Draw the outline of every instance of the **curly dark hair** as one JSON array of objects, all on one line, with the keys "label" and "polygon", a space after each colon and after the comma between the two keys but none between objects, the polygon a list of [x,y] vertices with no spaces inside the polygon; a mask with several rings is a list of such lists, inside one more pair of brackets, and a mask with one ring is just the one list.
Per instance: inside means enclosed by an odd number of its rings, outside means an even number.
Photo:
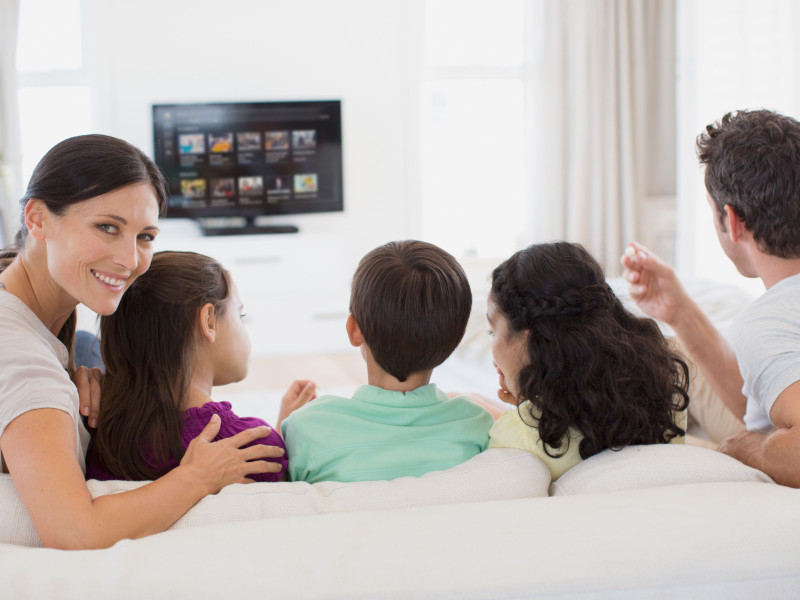
[{"label": "curly dark hair", "polygon": [[719,122],[711,123],[697,139],[697,150],[700,163],[705,165],[705,186],[715,204],[724,231],[724,206],[728,204],[743,221],[761,250],[768,254],[783,258],[800,258],[800,121],[768,110],[728,112]]},{"label": "curly dark hair", "polygon": [[508,321],[511,335],[527,331],[527,364],[519,373],[519,403],[529,400],[540,415],[530,426],[537,428],[547,454],[554,457],[562,456],[569,448],[568,428],[572,427],[583,435],[578,452],[585,459],[609,448],[618,449],[629,445],[665,443],[686,432],[674,422],[675,412],[687,409],[689,375],[687,363],[673,351],[654,320],[635,316],[625,308],[607,284],[602,268],[581,245],[564,242],[533,245],[515,254],[495,269],[492,275],[491,299]]}]

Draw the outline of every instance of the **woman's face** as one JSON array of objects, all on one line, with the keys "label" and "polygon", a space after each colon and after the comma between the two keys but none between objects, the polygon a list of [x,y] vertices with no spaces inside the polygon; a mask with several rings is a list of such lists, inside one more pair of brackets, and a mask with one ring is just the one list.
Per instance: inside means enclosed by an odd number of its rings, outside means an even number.
[{"label": "woman's face", "polygon": [[491,348],[495,366],[499,375],[499,381],[501,388],[512,395],[515,399],[519,400],[519,372],[529,363],[526,348],[528,331],[513,331],[506,317],[490,296],[487,305],[487,316],[492,336],[492,344]]},{"label": "woman's face", "polygon": [[154,188],[148,182],[130,185],[72,205],[61,216],[50,213],[42,203],[38,207],[43,211],[41,232],[47,251],[48,269],[51,277],[66,297],[62,300],[68,304],[82,303],[100,315],[108,315],[115,311],[123,294],[133,281],[149,267],[153,252],[153,242],[158,232],[158,203]]},{"label": "woman's face", "polygon": [[213,385],[223,385],[243,380],[247,374],[251,345],[249,336],[243,322],[243,305],[240,299],[236,285],[231,281],[231,292],[224,311],[217,323],[217,335],[213,348],[214,355],[213,359],[214,369]]}]

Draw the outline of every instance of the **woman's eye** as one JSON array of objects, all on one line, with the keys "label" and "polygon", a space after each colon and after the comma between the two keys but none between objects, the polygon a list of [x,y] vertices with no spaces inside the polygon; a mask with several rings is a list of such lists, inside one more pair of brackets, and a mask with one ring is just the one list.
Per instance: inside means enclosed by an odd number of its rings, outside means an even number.
[{"label": "woman's eye", "polygon": [[152,242],[155,240],[155,236],[152,234],[147,233],[143,233],[138,236],[139,239],[148,242]]},{"label": "woman's eye", "polygon": [[491,330],[487,330],[487,332],[490,336],[494,336],[494,331],[490,329]]},{"label": "woman's eye", "polygon": [[118,230],[116,226],[112,224],[101,224],[97,226],[101,231],[112,234],[118,232]]}]

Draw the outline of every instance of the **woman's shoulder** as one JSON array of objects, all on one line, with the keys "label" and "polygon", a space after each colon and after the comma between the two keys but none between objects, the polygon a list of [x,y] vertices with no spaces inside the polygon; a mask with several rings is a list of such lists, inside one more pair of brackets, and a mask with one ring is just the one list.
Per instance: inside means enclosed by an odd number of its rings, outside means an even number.
[{"label": "woman's shoulder", "polygon": [[489,447],[506,447],[523,449],[533,452],[539,439],[537,430],[523,420],[520,411],[528,411],[528,407],[524,404],[520,407],[505,412],[496,419],[489,432],[490,438]]},{"label": "woman's shoulder", "polygon": [[62,368],[66,368],[69,355],[68,350],[60,340],[48,330],[44,324],[23,301],[10,293],[0,291],[0,347],[14,350],[7,354],[7,358],[20,357],[29,362],[33,359],[33,365],[42,364],[52,357],[56,359]]}]

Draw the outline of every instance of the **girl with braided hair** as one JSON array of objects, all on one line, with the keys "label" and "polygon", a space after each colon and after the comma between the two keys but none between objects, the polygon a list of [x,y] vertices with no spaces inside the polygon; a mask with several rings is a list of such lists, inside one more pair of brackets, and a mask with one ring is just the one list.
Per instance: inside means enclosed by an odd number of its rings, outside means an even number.
[{"label": "girl with braided hair", "polygon": [[500,379],[499,399],[518,406],[500,417],[491,430],[489,447],[519,447],[534,453],[548,465],[553,481],[577,463],[608,448],[619,449],[628,445],[665,443],[683,440],[688,399],[688,365],[671,348],[653,319],[638,317],[625,309],[606,282],[601,266],[581,245],[564,242],[533,245],[513,255],[494,270],[487,314],[493,338],[492,353]]}]

